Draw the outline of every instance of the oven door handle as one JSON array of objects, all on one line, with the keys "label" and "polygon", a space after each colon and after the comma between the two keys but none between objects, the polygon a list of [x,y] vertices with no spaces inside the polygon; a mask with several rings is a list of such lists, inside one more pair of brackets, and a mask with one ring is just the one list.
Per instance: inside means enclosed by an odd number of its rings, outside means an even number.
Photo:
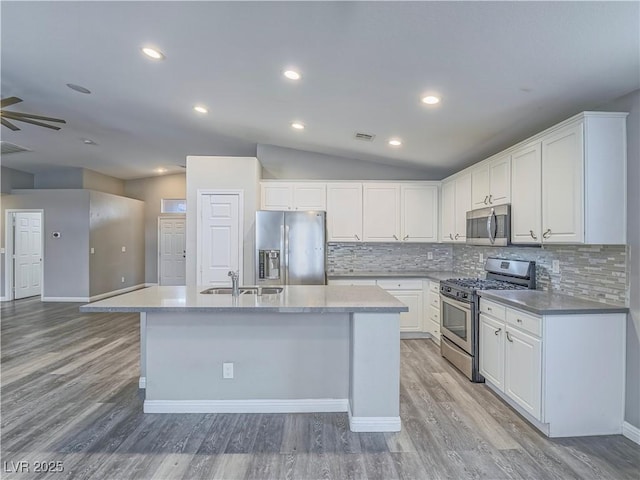
[{"label": "oven door handle", "polygon": [[469,314],[471,313],[471,309],[469,305],[453,299],[444,295],[441,294],[440,297],[442,302],[447,303],[463,310]]},{"label": "oven door handle", "polygon": [[491,208],[491,212],[487,218],[487,229],[488,237],[492,245],[495,243],[497,232],[497,220],[494,208]]}]

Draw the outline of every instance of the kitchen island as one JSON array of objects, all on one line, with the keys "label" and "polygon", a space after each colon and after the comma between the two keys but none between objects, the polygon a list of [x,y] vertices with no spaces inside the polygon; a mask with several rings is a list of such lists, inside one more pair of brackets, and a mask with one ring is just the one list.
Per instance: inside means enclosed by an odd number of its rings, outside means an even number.
[{"label": "kitchen island", "polygon": [[201,294],[205,287],[151,287],[82,306],[81,312],[139,312],[141,331],[141,387],[145,388],[144,412],[153,413],[201,413],[348,412],[351,431],[400,431],[399,402],[399,317],[408,307],[377,286],[284,286],[282,293],[261,295],[246,293],[236,297],[226,294]]}]

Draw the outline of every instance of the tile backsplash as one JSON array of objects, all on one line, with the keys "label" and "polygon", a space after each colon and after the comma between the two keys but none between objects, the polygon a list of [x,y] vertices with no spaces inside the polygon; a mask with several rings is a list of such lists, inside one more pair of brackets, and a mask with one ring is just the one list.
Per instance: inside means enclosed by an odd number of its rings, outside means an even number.
[{"label": "tile backsplash", "polygon": [[[538,289],[548,290],[577,297],[621,306],[628,305],[627,252],[625,245],[562,245],[539,247],[483,247],[462,245],[434,244],[358,243],[329,243],[327,247],[327,270],[329,275],[336,274],[378,272],[421,272],[427,270],[452,270],[466,277],[484,277],[484,261],[480,262],[480,253],[485,260],[489,256],[511,259],[536,260],[536,281]],[[559,273],[552,273],[552,260],[559,260]],[[428,258],[430,252],[434,259]]]},{"label": "tile backsplash", "polygon": [[[351,243],[327,243],[327,271],[329,275],[334,274],[380,272],[422,272],[426,270],[451,270],[452,264],[452,246],[444,244]],[[433,259],[429,259],[429,253],[432,254]]]}]

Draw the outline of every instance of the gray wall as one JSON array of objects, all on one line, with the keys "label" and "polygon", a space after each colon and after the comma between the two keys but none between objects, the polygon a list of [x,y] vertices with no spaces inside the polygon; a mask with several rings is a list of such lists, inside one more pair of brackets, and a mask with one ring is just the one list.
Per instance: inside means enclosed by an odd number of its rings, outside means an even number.
[{"label": "gray wall", "polygon": [[74,167],[56,167],[39,172],[34,175],[34,189],[83,189],[83,170],[85,169]]},{"label": "gray wall", "polygon": [[629,112],[627,119],[627,244],[628,248],[627,263],[627,269],[629,280],[629,302],[630,312],[627,325],[627,368],[625,421],[640,429],[640,89],[605,105],[597,110],[606,111],[622,111]]},{"label": "gray wall", "polygon": [[344,180],[438,180],[445,175],[432,168],[423,169],[399,166],[392,166],[354,159],[268,145],[258,144],[257,149],[257,156],[262,166],[262,179],[311,179]]},{"label": "gray wall", "polygon": [[[88,297],[89,293],[89,192],[81,190],[35,190],[19,194],[2,196],[2,247],[6,247],[4,229],[6,209],[44,209],[44,226],[43,297]],[[3,260],[2,279],[2,288],[4,293],[5,278],[4,262]],[[57,239],[52,238],[52,232],[61,232],[61,237]]]},{"label": "gray wall", "polygon": [[32,174],[2,166],[0,170],[1,189],[0,193],[5,194],[9,194],[14,189],[32,189],[34,186],[34,177]]},{"label": "gray wall", "polygon": [[120,179],[106,175],[101,174],[92,170],[87,169],[83,169],[82,176],[82,188],[97,191],[123,196],[125,192],[124,186],[125,182]]},{"label": "gray wall", "polygon": [[[89,206],[89,248],[94,248],[95,253],[89,254],[90,290],[90,296],[111,292],[125,288],[144,284],[144,202],[137,200],[96,191],[90,191]],[[122,252],[123,245],[126,251]]]},{"label": "gray wall", "polygon": [[259,208],[259,191],[260,165],[256,157],[187,156],[187,213],[186,222],[187,226],[186,241],[186,285],[195,285],[197,281],[196,263],[197,203],[197,189],[219,189],[244,190],[244,218],[243,259],[244,265],[242,282],[246,284],[252,284],[254,280],[255,211]]},{"label": "gray wall", "polygon": [[145,283],[158,283],[158,217],[161,211],[161,198],[186,198],[186,174],[182,174],[169,175],[126,181],[124,186],[126,196],[144,201],[145,259]]}]

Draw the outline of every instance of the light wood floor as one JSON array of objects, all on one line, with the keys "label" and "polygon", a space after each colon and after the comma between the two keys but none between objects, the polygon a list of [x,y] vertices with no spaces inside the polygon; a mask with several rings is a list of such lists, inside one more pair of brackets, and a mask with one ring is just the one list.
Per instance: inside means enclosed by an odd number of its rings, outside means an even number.
[{"label": "light wood floor", "polygon": [[[2,479],[44,478],[113,479],[326,479],[528,479],[640,479],[640,447],[622,436],[595,437],[548,440],[497,398],[486,386],[469,382],[440,357],[437,347],[429,340],[402,340],[401,393],[402,433],[393,434],[349,432],[347,414],[142,414],[143,393],[137,388],[139,327],[137,315],[109,314],[79,314],[77,304],[41,303],[38,298],[2,303],[1,346]],[[36,462],[63,462],[64,473],[33,473]],[[20,461],[29,462],[30,473],[11,473]]]}]

